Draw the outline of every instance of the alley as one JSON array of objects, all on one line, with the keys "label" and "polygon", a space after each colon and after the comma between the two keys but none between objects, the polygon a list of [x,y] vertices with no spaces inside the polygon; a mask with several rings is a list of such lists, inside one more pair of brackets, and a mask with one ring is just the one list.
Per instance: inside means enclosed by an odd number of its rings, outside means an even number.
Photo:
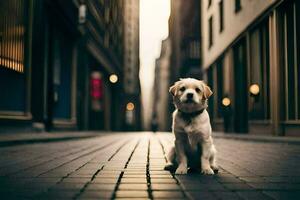
[{"label": "alley", "polygon": [[215,139],[218,152],[218,157],[220,168],[219,174],[212,176],[204,176],[198,173],[176,176],[162,169],[166,163],[164,154],[172,142],[173,138],[172,134],[162,133],[154,134],[146,133],[124,133],[104,134],[97,137],[67,141],[19,145],[0,148],[0,186],[1,199],[116,199],[120,198],[155,199],[300,199],[300,163],[298,162],[300,153],[300,146],[283,143],[267,143],[226,139]]}]

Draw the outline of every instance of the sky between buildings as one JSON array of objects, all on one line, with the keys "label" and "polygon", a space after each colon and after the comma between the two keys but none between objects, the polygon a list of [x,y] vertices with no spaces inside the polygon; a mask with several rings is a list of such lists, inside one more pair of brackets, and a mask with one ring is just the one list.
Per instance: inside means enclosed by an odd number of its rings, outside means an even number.
[{"label": "sky between buildings", "polygon": [[152,110],[152,99],[151,97],[153,88],[155,65],[155,59],[159,57],[160,53],[161,45],[161,41],[168,36],[168,21],[170,13],[170,0],[140,0],[140,77],[142,93],[142,98],[143,108],[142,112],[143,116],[143,124],[145,128],[149,128],[151,118]]}]

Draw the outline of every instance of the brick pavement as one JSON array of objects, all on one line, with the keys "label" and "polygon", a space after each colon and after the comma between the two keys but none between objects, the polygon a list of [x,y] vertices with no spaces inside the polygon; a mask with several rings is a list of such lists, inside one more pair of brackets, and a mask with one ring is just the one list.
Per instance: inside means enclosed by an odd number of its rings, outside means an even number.
[{"label": "brick pavement", "polygon": [[32,144],[0,148],[0,199],[134,199],[257,199],[300,199],[300,146],[277,143],[268,143],[223,139],[216,139],[215,143],[218,150],[218,157],[220,168],[219,174],[212,176],[204,176],[198,173],[192,173],[185,175],[175,176],[169,172],[163,170],[165,163],[164,153],[172,143],[173,139],[171,134],[125,133],[119,134],[104,135],[100,137],[70,141]]}]

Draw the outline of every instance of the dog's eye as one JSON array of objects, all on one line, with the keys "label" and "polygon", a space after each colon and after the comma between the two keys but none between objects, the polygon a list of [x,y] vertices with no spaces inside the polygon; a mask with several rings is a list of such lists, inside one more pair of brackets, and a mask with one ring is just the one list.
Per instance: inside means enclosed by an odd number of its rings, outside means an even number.
[{"label": "dog's eye", "polygon": [[195,90],[198,94],[201,90],[199,88],[196,88]]},{"label": "dog's eye", "polygon": [[185,87],[181,87],[180,90],[180,91],[184,92],[182,91],[185,91],[186,88]]}]

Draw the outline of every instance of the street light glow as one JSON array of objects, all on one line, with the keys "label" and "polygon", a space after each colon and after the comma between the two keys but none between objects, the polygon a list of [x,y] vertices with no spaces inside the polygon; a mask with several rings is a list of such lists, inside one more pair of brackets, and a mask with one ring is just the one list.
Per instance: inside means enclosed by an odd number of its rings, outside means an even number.
[{"label": "street light glow", "polygon": [[126,110],[131,111],[133,111],[135,107],[133,103],[132,102],[128,102],[130,103],[127,103],[126,108]]},{"label": "street light glow", "polygon": [[257,84],[252,84],[249,89],[249,90],[251,94],[256,96],[257,95],[259,94],[260,90],[259,85]]},{"label": "street light glow", "polygon": [[116,83],[118,80],[118,76],[115,74],[111,74],[113,75],[110,75],[109,79],[111,83]]},{"label": "street light glow", "polygon": [[227,97],[226,97],[222,99],[222,102],[223,106],[227,107],[228,106],[232,103],[231,102],[229,98]]}]

